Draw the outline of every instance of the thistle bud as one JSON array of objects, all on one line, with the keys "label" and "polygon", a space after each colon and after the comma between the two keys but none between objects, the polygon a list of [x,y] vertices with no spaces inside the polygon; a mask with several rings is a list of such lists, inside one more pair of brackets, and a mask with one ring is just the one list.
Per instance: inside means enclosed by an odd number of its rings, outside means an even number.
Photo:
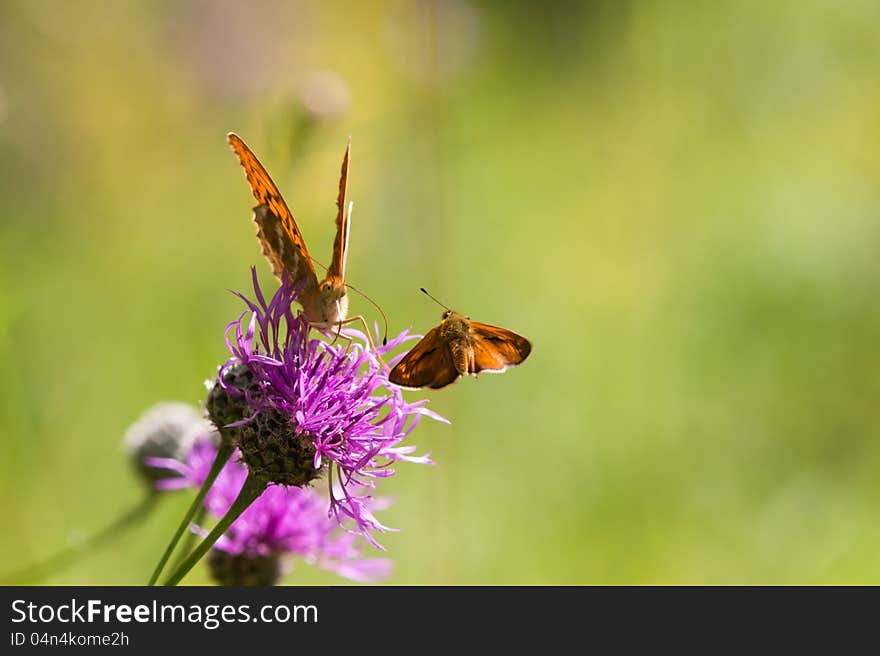
[{"label": "thistle bud", "polygon": [[173,402],[164,402],[155,405],[147,411],[127,429],[123,439],[126,450],[133,466],[141,479],[151,486],[158,480],[177,475],[166,470],[154,467],[146,463],[147,458],[163,458],[183,461],[196,436],[202,433],[210,432],[211,428],[196,407],[185,403]]},{"label": "thistle bud", "polygon": [[313,436],[307,433],[297,434],[295,427],[287,417],[274,409],[268,409],[257,414],[254,419],[241,427],[238,445],[242,454],[242,460],[253,474],[259,478],[272,483],[296,486],[305,486],[320,475],[320,470],[315,469],[314,463],[316,450]]},{"label": "thistle bud", "polygon": [[251,556],[244,553],[234,554],[214,547],[208,554],[207,561],[212,578],[220,585],[227,586],[270,586],[277,585],[285,573],[281,555],[276,553],[263,556],[259,555]]}]

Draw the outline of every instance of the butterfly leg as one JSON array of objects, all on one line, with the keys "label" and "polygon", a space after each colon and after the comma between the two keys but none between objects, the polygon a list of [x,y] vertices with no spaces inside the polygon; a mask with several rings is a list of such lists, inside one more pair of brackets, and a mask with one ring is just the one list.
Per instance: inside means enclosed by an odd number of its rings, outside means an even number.
[{"label": "butterfly leg", "polygon": [[[337,327],[336,332],[330,344],[334,344],[341,335],[341,331],[345,321],[341,320],[337,322]],[[337,312],[337,316],[344,316],[342,309],[338,300],[336,302]],[[345,352],[347,353],[352,343],[352,339],[345,338],[348,343]],[[375,347],[373,347],[373,348],[375,352]]]},{"label": "butterfly leg", "polygon": [[[332,341],[329,343],[334,344],[338,340],[341,335],[341,331],[344,324],[341,320],[335,324],[336,326],[336,330],[333,337]],[[343,338],[346,339],[348,338]]]},{"label": "butterfly leg", "polygon": [[344,324],[343,320],[337,323],[337,328],[333,339],[331,342],[331,344],[335,343],[340,337],[347,342],[345,349],[345,353],[347,354],[350,348],[353,343],[352,339],[346,336],[341,336],[341,331]]},{"label": "butterfly leg", "polygon": [[[337,340],[341,338],[346,344],[345,349],[345,353],[347,353],[353,343],[353,340],[347,336],[341,335],[341,330],[343,325],[340,321],[333,325],[337,326],[336,327],[332,334],[333,336],[332,340],[328,343],[331,345],[335,344]],[[321,331],[326,335],[324,336],[330,337],[326,329]]]},{"label": "butterfly leg", "polygon": [[379,354],[364,316],[358,315],[338,322],[329,323],[325,322],[317,323],[311,323],[311,326],[323,331],[332,328],[336,328],[336,334],[332,343],[340,336],[347,341],[350,347],[352,340],[345,336],[341,336],[341,330],[343,326],[356,322],[360,322],[364,329],[364,333],[374,354],[382,366],[387,368],[388,366]]},{"label": "butterfly leg", "polygon": [[375,344],[372,337],[371,332],[364,317],[360,315],[356,315],[347,319],[340,323],[340,330],[343,323],[347,324],[359,321],[364,329],[364,333],[366,336],[372,350],[382,365],[388,367],[379,355]]}]

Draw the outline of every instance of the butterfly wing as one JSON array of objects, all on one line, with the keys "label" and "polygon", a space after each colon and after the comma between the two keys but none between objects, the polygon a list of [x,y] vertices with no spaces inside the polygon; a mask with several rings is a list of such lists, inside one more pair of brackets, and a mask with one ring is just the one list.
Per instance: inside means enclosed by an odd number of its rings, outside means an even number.
[{"label": "butterfly wing", "polygon": [[337,200],[336,232],[331,263],[327,273],[327,278],[337,278],[344,281],[348,250],[350,218],[347,198],[348,178],[351,144],[351,139],[349,138],[342,165]]},{"label": "butterfly wing", "polygon": [[455,381],[460,375],[454,366],[452,353],[447,342],[442,338],[439,325],[430,331],[406,355],[392,370],[389,375],[389,380],[396,385],[407,388],[422,388],[426,387],[437,389],[444,387]]},{"label": "butterfly wing", "polygon": [[474,375],[484,371],[490,373],[500,373],[523,362],[531,352],[531,344],[527,339],[507,329],[476,322],[470,322],[470,333],[468,363],[468,374]]},{"label": "butterfly wing", "polygon": [[264,255],[270,264],[276,277],[282,279],[286,274],[300,291],[300,298],[306,297],[317,288],[317,278],[304,241],[293,216],[274,182],[249,147],[235,133],[228,133],[227,139],[237,156],[244,170],[254,196],[259,204],[254,210],[254,220],[258,227],[257,237]]}]

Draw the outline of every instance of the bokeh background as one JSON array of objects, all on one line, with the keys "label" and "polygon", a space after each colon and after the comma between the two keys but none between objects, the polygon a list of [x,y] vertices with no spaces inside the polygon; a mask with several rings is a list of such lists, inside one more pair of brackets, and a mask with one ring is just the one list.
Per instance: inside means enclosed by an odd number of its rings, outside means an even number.
[{"label": "bokeh background", "polygon": [[[253,201],[224,134],[233,129],[246,139],[279,183],[317,259],[330,254],[338,167],[348,134],[354,137],[350,194],[355,203],[349,279],[383,305],[394,332],[409,326],[422,333],[438,322],[440,310],[417,291],[420,285],[476,319],[513,328],[532,339],[534,352],[521,369],[430,393],[431,407],[454,425],[422,424],[411,440],[436,458],[436,468],[404,464],[382,490],[398,500],[381,518],[402,532],[384,536],[399,584],[597,584],[880,583],[880,63],[878,2],[651,2],[144,2],[8,0],[0,4],[0,375],[2,570],[24,566],[82,538],[137,503],[143,493],[120,448],[125,428],[157,400],[201,401],[204,381],[226,357],[222,329],[241,309],[228,289],[247,289],[251,264],[272,284],[249,223]],[[143,584],[189,499],[181,492],[118,542],[39,582],[63,584]],[[344,580],[298,563],[286,583],[329,584]],[[371,306],[353,294],[353,311],[377,317]],[[186,581],[208,582],[201,566]]]}]

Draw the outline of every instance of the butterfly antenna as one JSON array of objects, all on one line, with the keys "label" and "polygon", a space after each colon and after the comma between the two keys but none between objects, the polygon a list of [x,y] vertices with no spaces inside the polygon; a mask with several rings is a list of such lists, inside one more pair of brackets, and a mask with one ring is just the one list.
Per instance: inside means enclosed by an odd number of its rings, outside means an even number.
[{"label": "butterfly antenna", "polygon": [[344,285],[359,294],[374,306],[380,313],[383,319],[384,325],[384,333],[382,342],[384,347],[387,343],[388,329],[388,320],[386,315],[379,304],[372,299],[367,295],[346,281]]},{"label": "butterfly antenna", "polygon": [[442,307],[447,310],[450,310],[450,308],[441,302],[429,293],[426,289],[422,287],[420,290],[422,292]]}]

